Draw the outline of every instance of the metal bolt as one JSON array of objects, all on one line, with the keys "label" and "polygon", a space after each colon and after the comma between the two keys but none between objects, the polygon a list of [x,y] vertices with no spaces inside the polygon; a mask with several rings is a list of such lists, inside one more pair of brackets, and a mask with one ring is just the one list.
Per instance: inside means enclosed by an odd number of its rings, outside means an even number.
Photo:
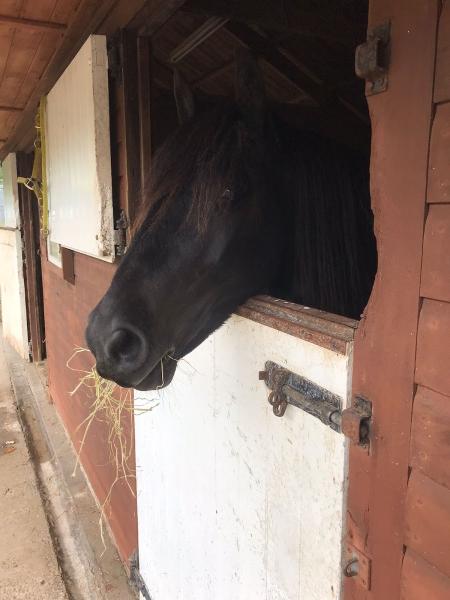
[{"label": "metal bolt", "polygon": [[358,575],[359,571],[359,567],[358,558],[353,558],[349,561],[348,561],[343,570],[344,575],[347,577],[354,577]]}]

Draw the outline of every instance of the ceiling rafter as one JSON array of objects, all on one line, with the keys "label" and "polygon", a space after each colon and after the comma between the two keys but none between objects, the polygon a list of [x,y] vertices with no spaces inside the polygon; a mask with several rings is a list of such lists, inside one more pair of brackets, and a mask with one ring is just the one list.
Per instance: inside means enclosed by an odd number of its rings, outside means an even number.
[{"label": "ceiling rafter", "polygon": [[23,110],[23,108],[12,106],[8,106],[0,105],[0,112],[22,112]]},{"label": "ceiling rafter", "polygon": [[29,148],[32,144],[35,131],[34,124],[36,110],[41,96],[47,93],[58,79],[87,38],[91,33],[95,33],[100,25],[116,3],[117,0],[105,0],[100,3],[96,0],[82,0],[72,20],[64,32],[58,45],[53,55],[49,61],[38,83],[23,109],[12,134],[8,136],[8,140],[0,150],[0,160],[4,159],[8,153],[14,150],[22,150]]},{"label": "ceiling rafter", "polygon": [[348,102],[344,103],[332,92],[312,73],[306,68],[302,68],[298,61],[293,62],[290,56],[267,38],[250,27],[242,23],[230,21],[224,28],[236,41],[249,48],[262,58],[321,107],[337,113],[350,113],[367,124],[368,122],[365,116],[358,111],[354,107],[350,107]]},{"label": "ceiling rafter", "polygon": [[62,32],[67,29],[67,25],[63,23],[30,19],[27,18],[15,17],[4,15],[0,15],[0,26],[5,25],[11,27],[39,30],[54,32]]}]

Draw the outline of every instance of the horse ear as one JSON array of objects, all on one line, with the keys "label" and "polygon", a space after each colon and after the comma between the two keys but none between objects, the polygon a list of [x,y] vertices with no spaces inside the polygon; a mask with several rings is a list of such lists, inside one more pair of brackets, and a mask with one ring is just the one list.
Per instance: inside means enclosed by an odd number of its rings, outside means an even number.
[{"label": "horse ear", "polygon": [[179,123],[183,124],[194,116],[195,112],[195,100],[192,91],[177,69],[175,69],[173,78],[174,94],[176,105]]},{"label": "horse ear", "polygon": [[255,57],[248,49],[241,48],[236,51],[235,86],[235,98],[237,103],[240,108],[245,119],[251,124],[261,127],[266,107],[266,97],[263,76]]}]

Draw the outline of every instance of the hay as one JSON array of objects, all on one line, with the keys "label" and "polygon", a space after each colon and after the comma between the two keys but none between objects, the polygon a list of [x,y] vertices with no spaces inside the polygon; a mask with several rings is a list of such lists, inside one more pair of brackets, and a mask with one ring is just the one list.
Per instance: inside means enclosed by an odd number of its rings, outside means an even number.
[{"label": "hay", "polygon": [[124,428],[125,421],[129,418],[132,432],[134,425],[133,420],[134,416],[150,411],[156,406],[150,401],[141,399],[140,405],[135,400],[131,389],[125,390],[113,382],[103,379],[96,370],[95,365],[89,370],[73,368],[72,361],[81,353],[90,352],[87,348],[78,347],[66,363],[67,367],[80,375],[79,382],[70,393],[71,397],[83,388],[91,402],[89,414],[77,427],[76,432],[83,428],[83,433],[77,454],[77,458],[72,475],[74,476],[80,464],[81,455],[89,432],[94,421],[104,424],[108,433],[107,441],[110,461],[115,469],[115,477],[104,500],[100,506],[100,516],[99,521],[100,533],[105,552],[106,548],[104,536],[103,521],[107,506],[109,505],[114,488],[119,481],[124,481],[135,498],[135,493],[131,481],[135,476],[134,468],[129,465],[132,455],[132,448]]}]

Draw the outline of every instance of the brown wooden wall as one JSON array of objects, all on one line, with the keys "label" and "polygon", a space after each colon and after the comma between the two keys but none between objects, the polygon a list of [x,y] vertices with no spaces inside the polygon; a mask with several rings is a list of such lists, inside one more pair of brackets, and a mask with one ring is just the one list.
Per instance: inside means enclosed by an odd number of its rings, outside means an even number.
[{"label": "brown wooden wall", "polygon": [[[108,287],[114,270],[114,266],[100,260],[76,253],[74,257],[75,285],[63,280],[62,269],[43,259],[43,278],[49,387],[51,397],[77,450],[84,432],[79,426],[89,413],[92,400],[83,388],[71,397],[70,392],[78,385],[80,374],[70,370],[66,364],[76,347],[85,347],[84,332],[88,314],[100,299]],[[81,461],[99,502],[103,502],[115,478],[115,469],[108,453],[107,430],[97,419],[92,426],[81,454]],[[137,527],[136,500],[123,480],[115,485],[111,498],[110,509],[106,512],[111,530],[122,558],[125,562],[137,546]],[[73,362],[74,368],[89,369],[92,365],[92,357],[86,353],[78,356]],[[131,444],[133,441],[132,422],[127,418],[124,423]]]},{"label": "brown wooden wall", "polygon": [[[445,395],[450,393],[448,329],[450,321],[448,290],[448,226],[444,203],[448,201],[448,156],[441,155],[445,142],[444,89],[448,84],[448,49],[448,34],[442,38],[442,30],[448,27],[448,0],[442,18],[440,1],[370,0],[369,29],[388,21],[391,25],[391,54],[388,89],[383,93],[368,97],[372,126],[371,191],[378,248],[378,271],[372,295],[356,335],[354,356],[353,393],[369,399],[374,407],[370,451],[353,446],[350,451],[348,507],[348,541],[371,564],[371,576],[363,580],[357,577],[346,579],[345,600],[440,600],[450,597],[448,582],[450,547],[450,490],[444,485],[442,469],[448,468],[449,425],[446,421]],[[435,114],[436,92],[439,88],[440,103]],[[440,18],[441,30],[437,44],[437,28]],[[438,77],[435,84],[436,52]]]},{"label": "brown wooden wall", "polygon": [[[84,332],[89,314],[108,288],[115,270],[115,265],[71,251],[63,253],[68,257],[69,269],[61,269],[46,260],[46,249],[45,244],[42,250],[42,262],[47,353],[50,395],[55,404],[76,449],[78,449],[83,435],[83,429],[77,429],[89,413],[92,400],[85,389],[81,388],[74,396],[69,395],[79,382],[80,374],[70,370],[66,364],[76,347],[86,347]],[[122,208],[128,213],[128,193],[125,115],[123,77],[110,81],[111,111],[111,132],[113,191],[117,212]],[[81,461],[100,504],[104,501],[116,477],[115,468],[108,453],[107,429],[99,420],[95,420],[87,437],[81,455]],[[137,547],[137,520],[136,499],[123,479],[114,486],[106,516],[120,554],[125,563]],[[75,368],[88,369],[92,366],[93,358],[88,352],[77,356],[73,363]],[[123,424],[134,456],[134,435],[131,420],[128,416]],[[130,460],[129,467],[134,471],[134,462]],[[131,479],[132,488],[136,483]]]},{"label": "brown wooden wall", "polygon": [[420,292],[421,304],[418,329],[415,377],[416,388],[413,409],[409,463],[411,469],[407,491],[404,541],[406,552],[402,573],[402,600],[448,600],[450,596],[450,1],[445,0],[440,18],[436,58],[436,75],[434,89],[435,111],[431,135],[428,176],[427,199]]}]

